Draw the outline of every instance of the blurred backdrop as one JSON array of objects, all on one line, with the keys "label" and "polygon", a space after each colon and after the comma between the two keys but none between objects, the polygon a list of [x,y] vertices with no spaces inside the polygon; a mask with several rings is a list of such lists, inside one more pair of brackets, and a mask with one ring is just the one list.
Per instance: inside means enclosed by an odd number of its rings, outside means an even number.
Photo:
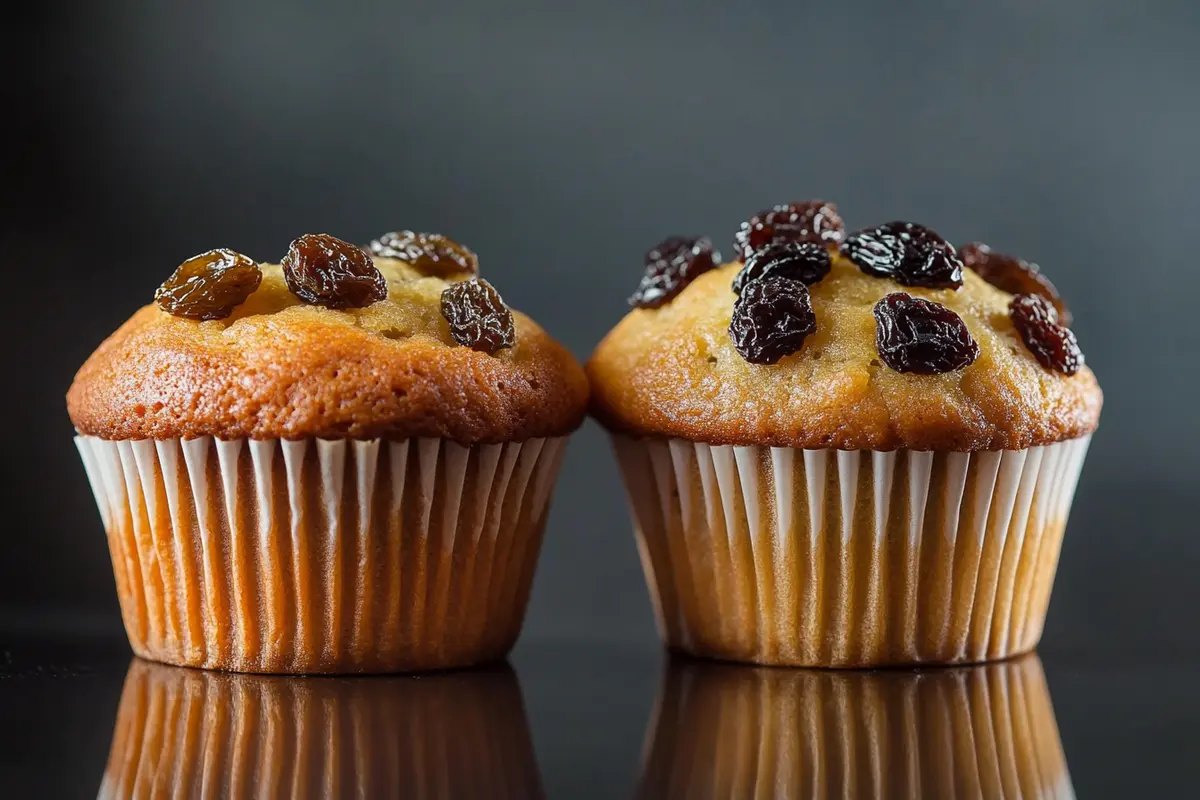
[{"label": "blurred backdrop", "polygon": [[[1200,465],[1196,236],[1200,207],[1200,5],[1185,2],[1130,5],[1116,0],[1021,0],[968,10],[951,3],[692,3],[676,8],[629,0],[574,6],[559,2],[339,5],[221,0],[190,4],[108,2],[30,5],[6,24],[2,263],[5,433],[3,542],[0,546],[0,608],[8,621],[47,626],[67,620],[116,629],[119,620],[105,540],[71,437],[62,397],[82,360],[187,256],[219,245],[275,261],[299,232],[326,231],[358,243],[395,228],[441,231],[473,247],[508,301],[529,313],[583,358],[624,310],[647,248],[668,233],[709,234],[726,248],[740,220],[772,203],[817,197],[836,201],[851,228],[901,217],[926,223],[956,242],[978,239],[1040,263],[1065,294],[1077,317],[1075,331],[1106,392],[1105,412],[1081,484],[1048,622],[1045,647],[1083,652],[1196,650],[1190,619],[1200,599],[1200,541],[1195,503]],[[528,619],[527,636],[652,643],[653,621],[614,464],[601,431],[591,422],[573,439],[556,499]]]}]

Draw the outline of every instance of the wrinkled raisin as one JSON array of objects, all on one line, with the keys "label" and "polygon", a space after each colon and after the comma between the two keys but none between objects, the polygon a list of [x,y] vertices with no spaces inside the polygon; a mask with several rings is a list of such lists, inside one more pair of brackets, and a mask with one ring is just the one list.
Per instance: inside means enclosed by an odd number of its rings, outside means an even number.
[{"label": "wrinkled raisin", "polygon": [[405,230],[387,233],[369,243],[371,254],[381,257],[398,259],[407,263],[426,275],[442,278],[461,273],[478,274],[478,256],[468,248],[440,234],[432,233],[423,233]]},{"label": "wrinkled raisin", "polygon": [[1074,334],[1070,329],[1059,323],[1056,308],[1045,298],[1036,294],[1018,294],[1009,304],[1010,318],[1026,346],[1043,366],[1069,376],[1078,372],[1085,360]]},{"label": "wrinkled raisin", "polygon": [[327,234],[305,234],[294,240],[282,261],[283,274],[290,290],[304,302],[333,309],[357,308],[366,307],[387,297],[388,290],[387,281],[364,250]]},{"label": "wrinkled raisin", "polygon": [[877,324],[876,347],[883,361],[895,371],[907,373],[932,374],[943,373],[965,368],[976,360],[980,351],[962,318],[952,310],[940,304],[899,292],[887,295],[873,307]]},{"label": "wrinkled raisin", "polygon": [[216,249],[195,256],[183,262],[166,282],[156,291],[155,300],[162,309],[176,316],[197,320],[225,319],[259,287],[262,277],[261,271],[256,262],[246,256],[227,249]]},{"label": "wrinkled raisin", "polygon": [[1037,265],[1007,254],[999,253],[982,243],[970,243],[959,248],[959,255],[965,266],[975,272],[991,285],[1010,294],[1036,294],[1044,297],[1052,303],[1058,312],[1061,324],[1070,326],[1072,320],[1071,315],[1055,286],[1040,270]]},{"label": "wrinkled raisin", "polygon": [[790,241],[823,244],[836,244],[842,241],[844,234],[844,223],[839,215],[835,204],[814,200],[805,202],[779,205],[755,215],[741,224],[739,231],[735,235],[735,251],[744,262],[756,251],[776,242]]},{"label": "wrinkled raisin", "polygon": [[720,263],[720,253],[713,250],[711,241],[707,238],[670,237],[647,252],[644,259],[645,271],[635,292],[628,300],[630,305],[639,308],[657,308],[669,302],[699,275],[712,269]]},{"label": "wrinkled raisin", "polygon": [[749,282],[735,304],[729,331],[735,347],[745,360],[754,364],[776,364],[782,357],[799,351],[805,338],[816,330],[816,320],[807,286],[799,280],[781,276],[771,276]]},{"label": "wrinkled raisin", "polygon": [[810,286],[819,281],[829,273],[831,266],[830,254],[821,244],[784,241],[774,243],[752,254],[733,281],[732,290],[739,295],[749,282],[777,275],[792,278]]},{"label": "wrinkled raisin", "polygon": [[934,288],[957,288],[962,286],[962,263],[952,245],[931,229],[914,223],[892,222],[876,227],[859,231],[849,236],[841,247],[841,252],[867,274],[892,279],[904,285]]},{"label": "wrinkled raisin", "polygon": [[484,279],[476,278],[453,284],[441,293],[441,313],[449,323],[452,338],[459,344],[489,354],[514,346],[515,330],[513,315],[493,286]]}]

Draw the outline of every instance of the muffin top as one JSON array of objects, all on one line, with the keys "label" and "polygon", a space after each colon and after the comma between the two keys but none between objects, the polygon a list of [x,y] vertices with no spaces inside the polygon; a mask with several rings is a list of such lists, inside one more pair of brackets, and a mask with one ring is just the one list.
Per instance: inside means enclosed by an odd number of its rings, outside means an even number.
[{"label": "muffin top", "polygon": [[222,438],[373,438],[444,437],[464,444],[514,441],[566,434],[579,426],[587,406],[587,381],[574,357],[525,315],[508,309],[491,285],[472,276],[478,267],[473,253],[440,236],[402,232],[372,242],[370,253],[322,233],[295,240],[281,264],[259,264],[233,251],[217,250],[189,259],[160,289],[154,303],[139,310],[92,354],[77,374],[67,396],[70,418],[80,433],[111,439]]},{"label": "muffin top", "polygon": [[744,223],[735,242],[738,260],[722,265],[707,239],[669,239],[647,254],[646,275],[631,302],[635,307],[598,346],[587,368],[592,384],[592,411],[607,428],[636,435],[669,436],[710,443],[808,448],[965,451],[1019,449],[1076,438],[1096,429],[1103,396],[1066,323],[1070,318],[1060,297],[1036,266],[977,244],[956,249],[930,229],[910,223],[891,223],[845,235],[833,204],[814,201],[773,208]]}]

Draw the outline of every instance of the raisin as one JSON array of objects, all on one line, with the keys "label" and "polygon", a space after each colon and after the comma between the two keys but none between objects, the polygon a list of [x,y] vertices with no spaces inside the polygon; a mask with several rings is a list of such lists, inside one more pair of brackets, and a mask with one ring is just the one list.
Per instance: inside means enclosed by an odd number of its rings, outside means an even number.
[{"label": "raisin", "polygon": [[175,316],[198,320],[222,319],[231,315],[235,307],[246,301],[260,286],[262,275],[259,265],[248,257],[228,249],[216,249],[195,256],[183,262],[172,275],[155,293],[155,300],[162,309]]},{"label": "raisin", "polygon": [[1061,324],[1070,326],[1072,317],[1056,287],[1041,271],[1037,265],[1007,254],[999,253],[982,243],[970,243],[959,248],[958,253],[965,266],[980,275],[987,283],[1010,294],[1036,294],[1044,297],[1053,304],[1058,313]]},{"label": "raisin", "polygon": [[477,275],[479,271],[477,255],[468,248],[440,234],[405,231],[387,233],[369,243],[370,253],[380,257],[397,259],[406,262],[424,274],[442,278],[464,273]]},{"label": "raisin", "polygon": [[868,275],[893,279],[904,285],[933,288],[957,288],[963,286],[962,263],[952,245],[931,229],[914,223],[902,222],[892,222],[859,231],[848,237],[841,247],[841,252]]},{"label": "raisin", "polygon": [[452,284],[441,293],[441,313],[448,322],[453,339],[459,344],[491,355],[501,349],[512,347],[515,341],[515,329],[513,315],[493,286],[484,279],[475,278]]},{"label": "raisin", "polygon": [[304,302],[333,309],[357,308],[366,307],[387,297],[388,290],[387,281],[364,250],[327,234],[304,234],[293,241],[282,261],[283,274],[290,291]]},{"label": "raisin", "polygon": [[842,241],[844,234],[844,223],[839,215],[835,204],[814,200],[805,202],[779,205],[767,210],[760,212],[741,224],[739,231],[735,235],[735,250],[743,261],[748,260],[754,252],[773,243],[787,241],[808,242],[818,244],[836,244]]},{"label": "raisin", "polygon": [[1038,294],[1019,294],[1009,303],[1010,318],[1026,346],[1044,367],[1069,376],[1077,373],[1085,361],[1075,336],[1071,330],[1059,322],[1058,313],[1050,301]]},{"label": "raisin", "polygon": [[777,274],[749,282],[735,304],[729,331],[735,347],[745,360],[754,364],[776,364],[782,357],[799,351],[805,338],[816,330],[816,322],[808,288],[803,282]]},{"label": "raisin", "polygon": [[657,308],[671,301],[695,278],[720,264],[721,254],[713,249],[711,241],[707,238],[670,237],[647,252],[644,258],[645,270],[638,287],[628,301],[631,306],[639,308]]},{"label": "raisin", "polygon": [[976,360],[980,351],[962,318],[956,313],[943,305],[900,292],[887,295],[873,307],[877,324],[876,347],[883,361],[893,370],[904,373],[937,374],[965,368]]},{"label": "raisin", "polygon": [[739,295],[747,283],[777,275],[788,277],[810,285],[819,281],[829,273],[831,266],[830,254],[825,247],[815,243],[787,241],[773,243],[751,255],[733,281],[732,290]]}]

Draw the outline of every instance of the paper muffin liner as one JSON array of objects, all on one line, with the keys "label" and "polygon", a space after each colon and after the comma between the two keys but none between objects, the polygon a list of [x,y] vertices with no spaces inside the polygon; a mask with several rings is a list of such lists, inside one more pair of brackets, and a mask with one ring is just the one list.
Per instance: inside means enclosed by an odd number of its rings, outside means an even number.
[{"label": "paper muffin liner", "polygon": [[668,646],[700,656],[775,665],[846,667],[977,662],[1030,651],[1040,639],[1069,509],[1090,437],[1025,450],[967,453],[841,451],[729,446],[615,435],[614,444],[633,511],[639,547],[661,633]]},{"label": "paper muffin liner", "polygon": [[544,797],[517,677],[508,665],[414,678],[297,678],[211,673],[133,660],[125,682],[99,798],[137,797],[286,798],[539,798]]},{"label": "paper muffin liner", "polygon": [[76,438],[106,528],[125,627],[135,654],[149,659],[187,666],[274,673],[407,671],[463,666],[501,658],[514,644],[523,621],[551,493],[565,445],[565,437],[466,447],[441,438],[390,441],[306,440],[216,440],[110,441],[83,436]]},{"label": "paper muffin liner", "polygon": [[1045,678],[1038,657],[1029,655],[1016,660],[982,666],[914,671],[841,672],[824,670],[788,670],[674,661],[669,666],[648,735],[637,797],[651,799],[726,797],[746,798],[1025,797],[1073,798],[1074,794]]}]

